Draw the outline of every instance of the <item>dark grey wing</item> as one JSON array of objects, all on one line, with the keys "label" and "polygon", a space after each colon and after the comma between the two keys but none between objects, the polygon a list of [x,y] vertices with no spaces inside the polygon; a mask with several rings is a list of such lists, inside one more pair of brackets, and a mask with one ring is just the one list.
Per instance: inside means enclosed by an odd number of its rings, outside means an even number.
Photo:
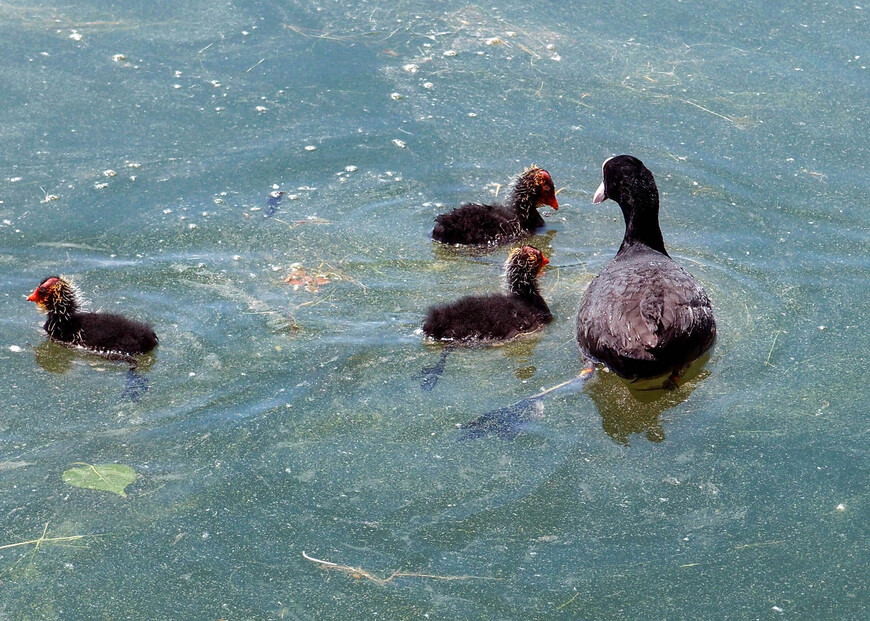
[{"label": "dark grey wing", "polygon": [[669,260],[655,269],[651,266],[639,273],[646,279],[646,286],[640,304],[640,313],[643,317],[647,328],[642,339],[648,352],[660,359],[672,360],[676,363],[683,359],[693,359],[709,347],[715,337],[715,322],[710,300],[703,288],[688,272],[673,261]]},{"label": "dark grey wing", "polygon": [[640,298],[636,294],[641,279],[636,272],[618,268],[617,264],[612,263],[589,284],[582,299],[577,320],[577,336],[580,346],[586,353],[615,369],[616,357],[625,356],[640,359],[651,359],[646,346],[653,341],[648,321],[640,312]]},{"label": "dark grey wing", "polygon": [[709,347],[715,337],[715,325],[710,301],[703,289],[691,275],[670,259],[659,255],[656,259],[647,257],[642,261],[614,261],[591,282],[583,298],[578,314],[577,337],[580,347],[589,355],[605,363],[617,373],[633,375],[631,361],[650,361],[663,368],[661,372],[695,358]]}]

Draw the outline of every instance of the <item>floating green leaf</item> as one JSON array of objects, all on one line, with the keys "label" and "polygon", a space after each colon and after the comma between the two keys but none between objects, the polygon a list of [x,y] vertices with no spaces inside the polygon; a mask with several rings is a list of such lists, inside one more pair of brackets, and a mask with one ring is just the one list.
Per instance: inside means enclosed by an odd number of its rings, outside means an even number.
[{"label": "floating green leaf", "polygon": [[93,465],[76,461],[76,467],[66,470],[62,476],[63,481],[70,485],[81,488],[113,492],[126,497],[125,488],[136,480],[138,475],[132,467],[121,464],[111,464]]}]

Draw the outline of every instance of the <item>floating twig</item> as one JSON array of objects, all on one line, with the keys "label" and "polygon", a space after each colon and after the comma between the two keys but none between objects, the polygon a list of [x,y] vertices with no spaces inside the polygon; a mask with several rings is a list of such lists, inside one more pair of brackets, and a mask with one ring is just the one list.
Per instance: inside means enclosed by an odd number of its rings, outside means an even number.
[{"label": "floating twig", "polygon": [[321,218],[308,218],[300,220],[296,220],[291,223],[289,223],[276,217],[272,219],[283,224],[287,225],[291,229],[304,224],[315,224],[319,225],[332,224],[332,222]]},{"label": "floating twig", "polygon": [[775,541],[762,542],[747,544],[738,545],[734,547],[734,550],[739,550],[756,547],[770,546],[777,545],[784,542],[784,540],[773,540]]},{"label": "floating twig", "polygon": [[349,566],[315,558],[303,551],[302,554],[305,559],[318,564],[325,568],[344,572],[356,579],[360,579],[364,578],[383,586],[395,579],[401,577],[410,577],[423,578],[452,581],[459,580],[501,580],[500,578],[466,575],[458,576],[445,576],[412,572],[393,571],[387,578],[381,578],[361,568]]},{"label": "floating twig", "polygon": [[779,335],[784,331],[778,330],[775,336],[767,357],[764,364],[767,366],[774,367],[770,362],[773,351],[777,341]]},{"label": "floating twig", "polygon": [[727,121],[733,124],[737,125],[734,119],[711,110],[692,101],[687,99],[675,98],[679,101],[681,101],[697,108],[708,113]]},{"label": "floating twig", "polygon": [[87,536],[97,536],[95,535],[79,535],[59,537],[54,537],[48,538],[46,536],[49,523],[46,522],[41,536],[37,539],[2,545],[0,545],[0,550],[29,545],[34,545],[34,555],[39,548],[44,543],[50,543],[74,541],[80,540]]},{"label": "floating twig", "polygon": [[580,594],[579,590],[578,592],[574,594],[574,596],[567,601],[563,603],[563,604],[556,608],[556,610],[560,610],[564,608],[573,602]]}]

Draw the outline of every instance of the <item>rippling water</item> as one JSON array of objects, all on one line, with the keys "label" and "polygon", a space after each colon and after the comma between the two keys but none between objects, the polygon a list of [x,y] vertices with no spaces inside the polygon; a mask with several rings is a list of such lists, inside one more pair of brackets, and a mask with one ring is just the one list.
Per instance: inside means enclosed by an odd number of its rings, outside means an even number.
[{"label": "rippling water", "polygon": [[[668,0],[639,13],[637,3],[535,4],[440,2],[203,2],[135,7],[91,0],[70,7],[0,5],[1,84],[0,219],[2,412],[0,416],[0,546],[46,538],[45,542],[0,549],[0,618],[18,619],[609,618],[866,618],[867,544],[868,193],[867,100],[870,89],[870,9],[843,2],[707,6]],[[721,336],[703,373],[677,391],[640,398],[603,373],[579,391],[555,391],[530,408],[510,406],[579,372],[573,318],[584,286],[614,255],[623,231],[616,204],[590,205],[604,159],[619,152],[638,155],[654,173],[662,195],[662,228],[670,253],[703,282],[714,301]],[[488,198],[532,161],[548,168],[561,192],[545,232],[532,240],[552,260],[541,285],[557,320],[539,335],[500,347],[452,353],[433,392],[420,391],[420,369],[437,363],[441,350],[422,341],[417,328],[428,305],[497,288],[506,251],[474,254],[436,247],[427,237],[434,215],[467,200]],[[28,294],[48,274],[73,276],[93,306],[152,321],[162,345],[141,367],[151,387],[138,401],[123,400],[126,368],[46,343]],[[60,475],[75,462],[130,464],[140,475],[125,497],[67,486]],[[520,413],[509,433],[469,437],[456,426],[499,408]],[[404,571],[385,585],[308,561],[301,553],[385,577]],[[295,271],[297,282],[320,275],[329,282],[295,287],[283,280]],[[270,191],[287,193],[267,218]]]}]

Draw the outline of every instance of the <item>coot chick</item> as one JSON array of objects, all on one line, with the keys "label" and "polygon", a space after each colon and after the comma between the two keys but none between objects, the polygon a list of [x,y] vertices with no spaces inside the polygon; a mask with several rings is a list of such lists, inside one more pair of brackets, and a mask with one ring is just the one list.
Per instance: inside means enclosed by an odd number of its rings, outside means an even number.
[{"label": "coot chick", "polygon": [[150,325],[110,313],[80,312],[81,296],[72,283],[60,276],[51,276],[43,281],[27,299],[33,302],[48,315],[44,328],[49,338],[65,346],[83,349],[113,360],[132,360],[133,356],[150,351],[158,345],[158,338]]},{"label": "coot chick", "polygon": [[436,217],[432,236],[434,240],[448,244],[480,245],[485,244],[500,244],[526,236],[536,229],[544,225],[544,220],[536,209],[542,205],[548,205],[557,210],[558,206],[553,182],[548,172],[536,166],[531,166],[517,177],[513,183],[508,197],[505,203],[488,205],[476,203],[465,204],[449,212]]},{"label": "coot chick", "polygon": [[537,277],[543,268],[549,261],[538,249],[530,246],[524,246],[511,251],[505,265],[505,278],[508,292],[481,296],[468,296],[446,306],[430,308],[422,328],[426,335],[438,340],[467,344],[506,341],[522,333],[533,331],[552,320],[552,315],[538,288]]},{"label": "coot chick", "polygon": [[702,286],[685,270],[672,260],[665,248],[658,220],[659,194],[652,173],[636,157],[621,155],[606,160],[603,165],[603,181],[593,197],[593,203],[599,203],[609,198],[618,203],[622,210],[626,227],[623,241],[615,257],[602,272],[591,281],[582,298],[577,319],[577,340],[584,355],[606,365],[620,377],[635,380],[668,374],[671,383],[677,380],[681,371],[714,345],[716,326],[710,301]]}]

